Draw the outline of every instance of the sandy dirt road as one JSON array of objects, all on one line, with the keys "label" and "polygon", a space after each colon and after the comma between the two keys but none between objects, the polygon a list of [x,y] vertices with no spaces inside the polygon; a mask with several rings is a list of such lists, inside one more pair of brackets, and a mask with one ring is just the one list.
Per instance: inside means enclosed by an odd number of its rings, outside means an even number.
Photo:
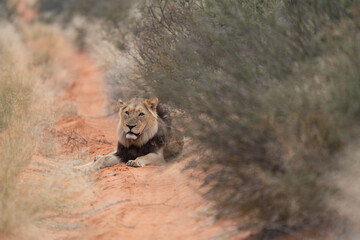
[{"label": "sandy dirt road", "polygon": [[[193,170],[181,171],[189,159],[184,159],[183,161],[172,163],[165,166],[136,168],[129,167],[122,163],[112,167],[101,170],[91,176],[94,180],[89,187],[92,193],[91,198],[85,200],[85,209],[90,209],[81,221],[85,227],[76,230],[81,233],[76,235],[75,239],[100,239],[104,240],[127,239],[157,239],[229,239],[241,239],[248,234],[238,232],[234,235],[235,224],[230,221],[215,221],[210,209],[211,204],[202,198],[198,190],[200,183],[190,177],[198,174]],[[103,155],[115,150],[117,145],[116,129],[118,118],[107,118],[105,110],[107,102],[103,91],[104,85],[103,81],[104,73],[94,59],[88,53],[80,53],[64,35],[61,40],[64,44],[58,45],[64,49],[58,49],[55,63],[57,68],[70,72],[70,78],[63,80],[68,87],[60,101],[66,103],[71,102],[76,108],[76,113],[62,116],[53,127],[52,130],[61,146],[62,159],[72,156],[76,152],[86,151],[84,158],[92,159],[97,155]],[[34,22],[37,15],[27,6],[25,1],[20,1],[18,10],[19,14],[24,20]],[[30,46],[35,51],[42,46],[40,42],[40,46]],[[66,233],[57,235],[66,238]]]},{"label": "sandy dirt road", "polygon": [[[123,163],[109,168],[103,169],[92,175],[96,179],[91,185],[95,198],[88,199],[89,207],[95,210],[84,219],[86,234],[93,239],[208,239],[221,234],[231,231],[236,227],[231,222],[215,221],[208,211],[210,204],[203,199],[197,190],[199,185],[196,181],[190,178],[192,174],[197,174],[189,170],[185,172],[181,171],[186,164],[186,160],[178,163],[173,163],[166,166],[137,168],[128,167]],[[94,60],[88,54],[80,53],[73,49],[64,60],[64,66],[71,66],[71,70],[77,76],[67,90],[63,100],[74,102],[78,115],[65,117],[57,122],[54,127],[61,143],[63,143],[64,154],[71,154],[72,149],[69,145],[67,138],[70,135],[82,142],[82,148],[89,148],[88,155],[91,159],[96,155],[106,154],[115,150],[117,141],[116,132],[117,119],[111,119],[104,117],[105,113],[106,98],[103,92],[102,72]]]}]

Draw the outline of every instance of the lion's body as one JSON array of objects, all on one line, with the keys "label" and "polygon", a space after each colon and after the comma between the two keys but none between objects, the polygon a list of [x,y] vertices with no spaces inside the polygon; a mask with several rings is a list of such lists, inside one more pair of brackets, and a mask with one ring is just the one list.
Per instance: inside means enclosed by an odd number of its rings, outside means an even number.
[{"label": "lion's body", "polygon": [[159,105],[157,98],[141,99],[143,98],[134,98],[122,105],[119,112],[120,118],[117,130],[118,142],[117,151],[111,153],[105,156],[97,156],[93,162],[82,167],[88,170],[96,170],[107,167],[112,166],[121,162],[125,162],[129,166],[141,167],[151,164],[158,164],[164,161],[164,151],[169,156],[173,156],[180,152],[183,146],[183,138],[179,134],[175,134],[171,124],[170,114]]}]

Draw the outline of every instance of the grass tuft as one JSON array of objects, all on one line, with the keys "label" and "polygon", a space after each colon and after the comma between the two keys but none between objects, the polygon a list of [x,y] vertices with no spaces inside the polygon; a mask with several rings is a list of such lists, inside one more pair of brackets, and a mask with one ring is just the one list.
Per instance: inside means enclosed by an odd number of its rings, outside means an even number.
[{"label": "grass tuft", "polygon": [[[36,46],[26,47],[40,39],[47,46],[54,44],[55,37],[53,32],[45,33],[46,29],[41,29],[41,36],[35,37],[39,32],[25,24],[15,25],[3,19],[0,35],[0,149],[0,239],[37,239],[51,237],[50,233],[55,229],[51,226],[58,226],[67,217],[75,216],[72,208],[81,204],[81,195],[86,192],[87,185],[84,180],[72,172],[70,168],[59,162],[56,153],[56,142],[49,134],[49,129],[54,121],[57,107],[54,103],[55,93],[48,87],[56,85],[44,83],[44,75],[50,79],[49,68],[54,67],[50,63],[57,53],[46,48],[39,55],[47,55],[50,61],[36,61],[36,54],[28,49],[36,49]],[[51,160],[46,156],[53,156]],[[41,153],[46,150],[46,154]],[[26,37],[30,35],[34,37]]]}]

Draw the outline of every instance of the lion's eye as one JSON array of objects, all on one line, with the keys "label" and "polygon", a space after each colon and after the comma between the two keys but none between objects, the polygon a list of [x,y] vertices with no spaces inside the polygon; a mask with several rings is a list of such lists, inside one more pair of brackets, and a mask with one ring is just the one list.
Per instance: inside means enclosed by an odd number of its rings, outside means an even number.
[{"label": "lion's eye", "polygon": [[139,116],[144,116],[146,114],[142,113],[139,113],[138,117]]},{"label": "lion's eye", "polygon": [[124,114],[129,115],[129,112],[127,111],[124,112],[126,113]]}]

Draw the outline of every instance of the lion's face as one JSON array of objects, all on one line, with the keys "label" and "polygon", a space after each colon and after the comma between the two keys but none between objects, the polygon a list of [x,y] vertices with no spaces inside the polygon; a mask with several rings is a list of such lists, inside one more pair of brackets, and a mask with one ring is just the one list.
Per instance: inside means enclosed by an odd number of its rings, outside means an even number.
[{"label": "lion's face", "polygon": [[150,135],[155,135],[158,127],[157,122],[157,117],[156,108],[158,104],[158,99],[154,97],[154,98],[145,99],[139,98],[134,98],[122,105],[119,112],[120,116],[120,120],[118,128],[119,140],[121,139],[129,141],[136,141],[141,139],[147,141]]}]

